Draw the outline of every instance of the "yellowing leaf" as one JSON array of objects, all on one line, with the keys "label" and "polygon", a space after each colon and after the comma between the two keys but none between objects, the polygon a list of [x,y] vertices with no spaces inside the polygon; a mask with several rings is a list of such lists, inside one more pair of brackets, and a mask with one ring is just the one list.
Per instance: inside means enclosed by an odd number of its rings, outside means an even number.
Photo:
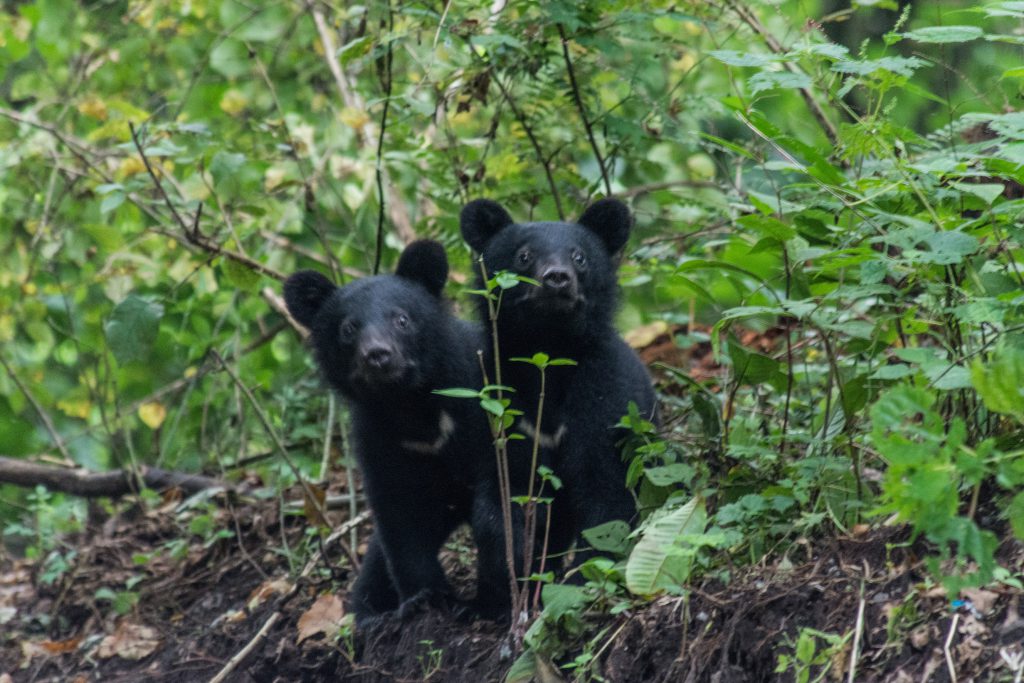
[{"label": "yellowing leaf", "polygon": [[285,180],[286,172],[283,168],[272,166],[267,169],[264,175],[264,187],[265,191],[270,192],[276,188]]},{"label": "yellowing leaf", "polygon": [[148,402],[142,404],[138,410],[138,414],[143,423],[152,429],[158,429],[162,424],[166,418],[167,412],[166,408],[162,403],[156,402]]},{"label": "yellowing leaf", "polygon": [[219,104],[220,109],[229,115],[235,117],[244,111],[248,104],[248,99],[246,95],[239,90],[233,88],[226,91],[222,97]]},{"label": "yellowing leaf", "polygon": [[78,111],[82,114],[101,121],[105,121],[108,116],[107,105],[103,100],[95,96],[89,96],[77,105]]},{"label": "yellowing leaf", "polygon": [[67,415],[74,418],[85,419],[89,416],[92,406],[91,402],[85,399],[62,399],[57,401],[57,408]]},{"label": "yellowing leaf", "polygon": [[137,174],[146,172],[146,168],[141,159],[133,156],[129,156],[122,159],[120,163],[116,174],[119,179],[123,179]]},{"label": "yellowing leaf", "polygon": [[658,320],[629,330],[624,336],[625,340],[630,347],[636,349],[641,349],[646,347],[653,343],[658,337],[669,332],[669,325],[664,321]]},{"label": "yellowing leaf", "polygon": [[371,120],[365,111],[351,107],[345,107],[339,114],[340,120],[347,125],[357,130],[361,129]]}]

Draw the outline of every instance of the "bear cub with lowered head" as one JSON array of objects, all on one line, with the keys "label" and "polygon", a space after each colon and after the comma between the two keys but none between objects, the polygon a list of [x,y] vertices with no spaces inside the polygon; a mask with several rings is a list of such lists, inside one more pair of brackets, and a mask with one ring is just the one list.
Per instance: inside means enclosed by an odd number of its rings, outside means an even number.
[{"label": "bear cub with lowered head", "polygon": [[[646,368],[613,327],[617,288],[617,254],[627,241],[633,222],[628,208],[616,199],[603,199],[591,205],[575,223],[547,222],[516,224],[504,208],[491,200],[475,200],[464,207],[460,217],[462,236],[481,257],[488,277],[505,270],[537,281],[536,285],[523,282],[502,292],[497,322],[502,384],[513,387],[511,407],[524,412],[513,428],[527,439],[509,441],[510,482],[513,496],[526,494],[534,439],[540,440],[540,463],[550,467],[563,484],[552,500],[548,554],[565,553],[583,530],[614,520],[631,521],[637,512],[633,495],[626,487],[626,470],[619,444],[626,432],[615,427],[633,401],[647,420],[655,417],[655,394]],[[480,601],[491,600],[494,610],[508,604],[508,584],[495,468],[492,463],[474,505],[474,522],[480,554]],[[536,352],[576,361],[577,365],[548,367],[541,425],[537,424],[540,377],[537,367],[509,359],[533,356]],[[517,519],[514,542],[517,558],[522,557],[522,523],[520,506],[513,506]],[[539,508],[535,558],[540,552],[545,522],[543,508]],[[575,560],[577,564],[590,555],[581,542]],[[487,301],[480,303],[481,319],[488,321]],[[487,358],[487,368],[494,368],[494,357]]]},{"label": "bear cub with lowered head", "polygon": [[310,343],[323,378],[347,403],[351,413],[353,446],[376,527],[351,595],[351,607],[358,621],[397,609],[402,616],[425,604],[445,603],[451,599],[451,590],[438,559],[438,551],[453,530],[469,518],[480,445],[491,442],[486,419],[475,402],[435,395],[434,390],[455,387],[479,387],[482,381],[475,350],[483,346],[478,327],[452,316],[441,297],[449,268],[442,245],[425,239],[409,245],[401,255],[395,274],[367,277],[338,288],[319,272],[303,271],[290,276],[283,287],[287,307],[294,318],[311,331]]}]

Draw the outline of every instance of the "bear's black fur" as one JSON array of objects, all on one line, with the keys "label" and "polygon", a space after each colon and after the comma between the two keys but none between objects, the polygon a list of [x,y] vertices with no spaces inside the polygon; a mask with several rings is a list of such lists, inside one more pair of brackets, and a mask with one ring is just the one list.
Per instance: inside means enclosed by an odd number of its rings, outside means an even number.
[{"label": "bear's black fur", "polygon": [[363,278],[339,289],[320,273],[308,270],[291,275],[283,286],[287,308],[294,318],[311,332],[310,343],[324,380],[346,401],[351,413],[353,445],[376,528],[349,600],[358,620],[397,609],[404,614],[425,602],[446,602],[452,594],[438,559],[439,549],[456,526],[470,518],[472,491],[481,452],[491,441],[486,419],[476,402],[432,394],[433,390],[457,387],[480,388],[481,374],[476,354],[484,341],[479,327],[451,316],[441,296],[449,268],[444,250],[439,243],[423,240],[409,245],[402,254],[395,274]]},{"label": "bear's black fur", "polygon": [[[548,367],[541,430],[542,461],[563,482],[552,503],[549,554],[564,553],[584,530],[612,520],[632,521],[636,511],[634,497],[626,485],[626,469],[619,443],[626,434],[615,426],[633,401],[648,419],[655,417],[655,396],[646,367],[612,327],[617,291],[617,252],[626,244],[633,221],[626,205],[609,198],[592,204],[575,223],[547,222],[516,224],[503,208],[491,200],[476,200],[463,207],[460,218],[462,234],[470,246],[480,255],[489,278],[499,271],[509,271],[538,281],[537,285],[522,283],[502,292],[497,319],[502,384],[513,387],[512,407],[524,413],[513,429],[528,438],[508,442],[512,496],[526,493],[540,391],[538,368],[508,359],[531,356],[539,352],[576,361],[576,366]],[[492,465],[474,502],[474,527],[480,552],[480,600],[486,603],[490,595],[494,607],[507,603],[508,587],[496,475]],[[521,510],[517,516],[516,557],[521,557]],[[535,555],[539,555],[544,519],[539,519]],[[581,542],[576,554],[577,563],[589,555]],[[487,302],[481,297],[481,318],[487,322]],[[487,358],[487,368],[494,367],[492,353]]]}]

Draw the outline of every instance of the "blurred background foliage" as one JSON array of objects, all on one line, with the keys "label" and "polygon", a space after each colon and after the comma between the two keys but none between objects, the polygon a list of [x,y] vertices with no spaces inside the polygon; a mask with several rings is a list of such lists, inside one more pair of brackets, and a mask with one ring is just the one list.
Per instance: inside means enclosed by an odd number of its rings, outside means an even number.
[{"label": "blurred background foliage", "polygon": [[[219,0],[108,1],[40,0],[4,3],[0,28],[0,454],[103,469],[139,463],[236,476],[237,464],[274,449],[272,441],[215,353],[254,391],[272,425],[315,477],[329,409],[306,352],[277,307],[282,274],[317,267],[341,282],[392,266],[404,243],[421,236],[444,241],[455,269],[449,293],[465,307],[470,255],[458,234],[457,210],[472,197],[497,198],[520,220],[572,219],[597,196],[617,194],[635,209],[636,229],[623,263],[620,328],[641,342],[667,336],[674,353],[660,359],[667,441],[639,448],[634,476],[711,497],[725,544],[754,558],[815,528],[848,530],[870,512],[894,515],[992,574],[993,532],[977,526],[979,501],[1000,503],[981,527],[1024,526],[1021,451],[1022,206],[1024,2],[774,0],[770,2],[550,1],[338,3]],[[78,501],[56,499],[67,513],[41,519],[37,494],[0,486],[0,517],[9,522],[36,511],[35,524],[74,524],[84,513]],[[689,380],[688,352],[711,342],[716,371]],[[294,481],[277,457],[248,465],[277,487]]]}]

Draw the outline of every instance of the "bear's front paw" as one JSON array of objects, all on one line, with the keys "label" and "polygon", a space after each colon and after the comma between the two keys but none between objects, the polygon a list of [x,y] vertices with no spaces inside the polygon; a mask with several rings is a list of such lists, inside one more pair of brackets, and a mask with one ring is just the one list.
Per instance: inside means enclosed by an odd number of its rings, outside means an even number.
[{"label": "bear's front paw", "polygon": [[405,621],[425,612],[431,608],[445,608],[449,607],[452,601],[451,597],[447,594],[433,589],[422,589],[403,602],[399,607],[397,611],[397,615],[401,620]]}]

